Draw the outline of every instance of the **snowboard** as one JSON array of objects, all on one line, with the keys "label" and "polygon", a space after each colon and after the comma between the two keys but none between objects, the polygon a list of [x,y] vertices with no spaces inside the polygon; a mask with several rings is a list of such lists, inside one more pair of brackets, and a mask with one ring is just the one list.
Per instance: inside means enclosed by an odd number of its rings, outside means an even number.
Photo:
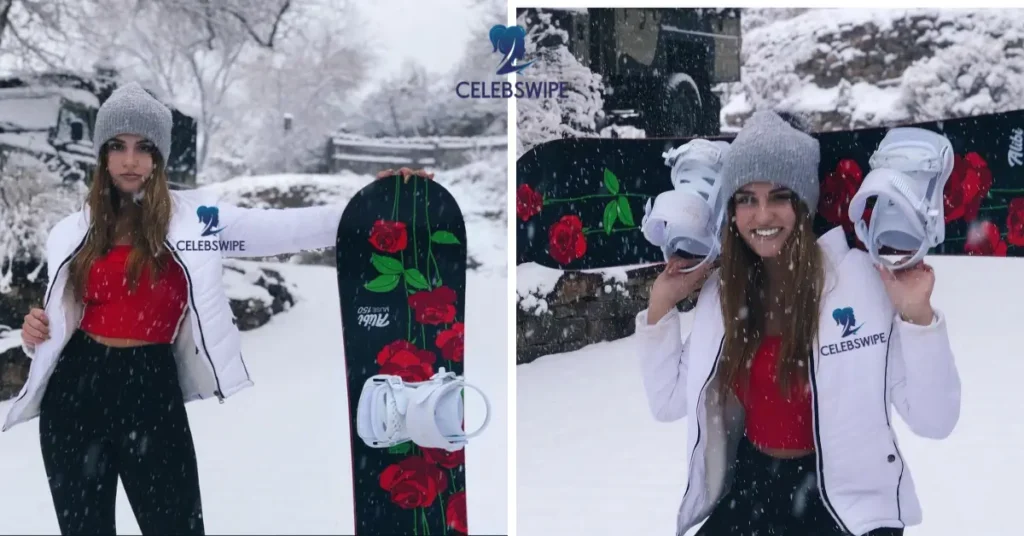
[{"label": "snowboard", "polygon": [[395,374],[407,381],[426,381],[441,367],[462,376],[465,370],[463,353],[467,257],[465,224],[459,205],[446,189],[434,181],[413,175],[407,182],[399,175],[373,180],[349,201],[338,225],[336,244],[337,272],[347,384],[352,463],[355,534],[361,536],[406,534],[435,536],[467,533],[465,460],[464,449],[455,452],[419,447],[410,441],[385,449],[368,447],[357,434],[356,419],[359,398],[367,378],[377,374]]},{"label": "snowboard", "polygon": [[[640,229],[647,200],[673,187],[662,154],[694,138],[608,139],[596,137],[552,140],[532,148],[517,160],[517,264],[533,262],[547,267],[574,270],[663,263],[662,252],[644,238]],[[1024,256],[1024,110],[949,120],[908,124],[945,134],[955,151],[955,168],[944,189],[945,241],[928,254],[942,255]],[[870,169],[868,160],[890,127],[813,133],[821,148],[820,178],[821,190],[814,228],[818,236],[837,226],[844,227],[850,246],[865,249],[856,236],[848,215],[849,204]],[[706,138],[731,141],[732,134]]]}]

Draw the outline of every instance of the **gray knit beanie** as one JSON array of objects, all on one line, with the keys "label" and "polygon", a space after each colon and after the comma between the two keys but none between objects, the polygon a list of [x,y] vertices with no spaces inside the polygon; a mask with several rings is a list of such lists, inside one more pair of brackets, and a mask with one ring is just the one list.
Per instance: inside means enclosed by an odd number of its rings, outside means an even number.
[{"label": "gray knit beanie", "polygon": [[141,136],[152,142],[159,151],[165,167],[170,153],[172,125],[172,113],[168,108],[145,91],[138,83],[133,82],[117,88],[100,108],[96,117],[93,140],[94,152],[97,158],[104,143],[120,134],[131,134]]},{"label": "gray knit beanie", "polygon": [[769,182],[791,189],[807,206],[812,217],[816,212],[819,196],[819,174],[820,150],[818,141],[807,133],[796,128],[776,112],[767,110],[754,113],[731,143],[729,152],[722,169],[721,183],[716,212],[722,219],[719,223],[725,225],[725,206],[738,189],[753,182]]}]

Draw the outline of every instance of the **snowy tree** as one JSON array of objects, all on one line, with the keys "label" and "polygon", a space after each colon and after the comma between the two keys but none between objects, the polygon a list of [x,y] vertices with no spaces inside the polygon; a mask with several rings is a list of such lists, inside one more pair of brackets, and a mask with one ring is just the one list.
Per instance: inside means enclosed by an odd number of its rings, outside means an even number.
[{"label": "snowy tree", "polygon": [[[272,50],[262,50],[241,61],[243,96],[234,100],[230,114],[233,130],[223,133],[218,143],[219,152],[238,155],[249,162],[251,170],[258,172],[311,171],[320,163],[327,137],[343,119],[351,104],[352,93],[359,89],[368,77],[374,57],[362,44],[361,21],[351,9],[344,9],[329,19],[309,9],[294,19],[295,29],[282,38]],[[286,117],[290,123],[288,131],[284,128]]]},{"label": "snowy tree", "polygon": [[12,286],[22,283],[16,278],[25,277],[28,282],[35,282],[45,262],[45,244],[50,228],[62,218],[78,209],[85,195],[85,185],[80,181],[65,183],[59,175],[48,170],[42,162],[35,158],[19,152],[5,153],[0,161],[0,295],[11,291]]},{"label": "snowy tree", "polygon": [[438,83],[423,66],[411,60],[406,60],[397,74],[382,82],[377,89],[368,95],[358,108],[360,113],[354,120],[354,127],[363,134],[371,136],[418,136],[435,135],[439,133],[439,126],[435,121],[438,114],[435,110],[439,104],[443,109],[448,107],[441,103],[452,97],[443,89],[443,83]]},{"label": "snowy tree", "polygon": [[564,97],[546,98],[523,98],[517,100],[517,157],[536,145],[553,138],[596,136],[597,120],[603,107],[602,84],[600,77],[578,61],[568,49],[568,32],[553,25],[551,13],[538,9],[524,12],[516,22],[527,29],[526,44],[527,58],[535,60],[534,64],[517,76],[517,81],[554,81],[565,82],[567,87]]}]

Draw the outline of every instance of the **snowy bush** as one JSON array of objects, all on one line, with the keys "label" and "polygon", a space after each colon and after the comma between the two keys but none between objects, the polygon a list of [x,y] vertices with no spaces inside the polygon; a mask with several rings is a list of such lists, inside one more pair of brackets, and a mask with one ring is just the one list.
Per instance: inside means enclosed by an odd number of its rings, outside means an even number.
[{"label": "snowy bush", "polygon": [[567,89],[563,98],[527,98],[517,99],[517,158],[536,145],[552,139],[567,137],[596,136],[597,121],[603,107],[603,84],[600,77],[578,61],[567,48],[568,33],[552,24],[552,14],[539,9],[525,12],[517,20],[517,24],[527,28],[526,43],[526,54],[528,59],[536,60],[533,64],[517,76],[517,81],[530,82],[557,81],[566,83]]},{"label": "snowy bush", "polygon": [[1024,54],[1019,47],[1009,48],[1000,40],[984,35],[969,35],[962,41],[937,52],[933,57],[917,63],[905,72],[900,88],[902,92],[902,103],[917,120],[935,120],[952,117],[965,116],[1019,109],[1024,101]]},{"label": "snowy bush", "polygon": [[[50,228],[62,218],[80,208],[86,189],[82,182],[63,183],[59,175],[48,170],[39,160],[21,153],[9,153],[0,164],[0,295],[10,292],[16,277],[25,277],[29,283],[34,283],[45,263],[45,245]],[[18,268],[26,266],[28,273],[21,274]]]}]

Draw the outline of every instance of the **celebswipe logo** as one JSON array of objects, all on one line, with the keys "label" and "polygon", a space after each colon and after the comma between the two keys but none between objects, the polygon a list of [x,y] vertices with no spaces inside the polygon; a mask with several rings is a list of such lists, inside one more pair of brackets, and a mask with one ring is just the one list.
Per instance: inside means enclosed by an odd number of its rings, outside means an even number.
[{"label": "celebswipe logo", "polygon": [[869,335],[855,336],[864,327],[865,323],[858,324],[852,307],[834,309],[832,315],[833,319],[842,330],[840,341],[830,344],[824,345],[819,348],[820,355],[825,356],[836,355],[855,350],[880,344],[886,344],[888,340],[885,331]]}]

